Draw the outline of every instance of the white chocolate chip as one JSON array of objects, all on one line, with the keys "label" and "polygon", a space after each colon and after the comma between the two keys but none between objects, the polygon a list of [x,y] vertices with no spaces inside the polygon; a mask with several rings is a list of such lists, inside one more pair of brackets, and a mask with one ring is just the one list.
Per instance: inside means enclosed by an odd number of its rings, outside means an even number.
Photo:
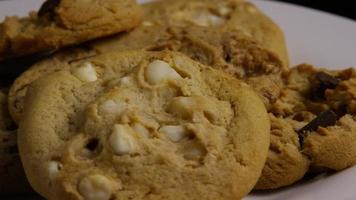
[{"label": "white chocolate chip", "polygon": [[74,70],[73,74],[79,79],[84,82],[93,82],[97,80],[97,74],[95,69],[91,63],[87,62],[84,63],[79,66],[79,67]]},{"label": "white chocolate chip", "polygon": [[113,183],[109,179],[102,175],[91,175],[86,177],[81,180],[78,187],[79,193],[83,196],[85,200],[108,200],[111,198],[113,191]]},{"label": "white chocolate chip", "polygon": [[141,25],[146,26],[153,26],[153,23],[149,21],[145,21],[141,23],[143,24]]},{"label": "white chocolate chip", "polygon": [[133,137],[131,128],[127,125],[116,124],[110,137],[109,138],[109,142],[112,149],[115,154],[119,155],[130,154],[134,152],[136,148],[136,144]]},{"label": "white chocolate chip", "polygon": [[176,80],[182,78],[169,64],[163,61],[159,60],[156,60],[151,63],[148,66],[145,72],[145,77],[148,82],[149,83],[155,85],[163,82],[169,80]]},{"label": "white chocolate chip", "polygon": [[210,15],[209,18],[210,24],[215,26],[220,25],[224,23],[224,19],[218,16],[214,15]]},{"label": "white chocolate chip", "polygon": [[120,83],[121,85],[128,86],[132,84],[132,78],[128,77],[123,77],[122,79],[121,77]]},{"label": "white chocolate chip", "polygon": [[209,19],[206,15],[200,14],[191,19],[193,23],[195,23],[197,25],[206,27],[210,25],[209,20]]},{"label": "white chocolate chip", "polygon": [[105,100],[100,106],[100,111],[104,113],[116,114],[118,115],[122,114],[125,110],[126,108],[126,104],[121,102],[116,102],[113,100]]},{"label": "white chocolate chip", "polygon": [[194,107],[195,102],[194,101],[191,97],[176,97],[178,98],[174,98],[168,107],[168,111],[179,116],[181,116],[184,118],[188,118],[191,114]]},{"label": "white chocolate chip", "polygon": [[48,170],[48,174],[51,181],[53,181],[56,177],[59,171],[61,170],[62,166],[59,162],[55,161],[50,161],[47,166]]},{"label": "white chocolate chip", "polygon": [[170,140],[174,142],[178,142],[180,141],[188,135],[188,132],[185,127],[181,126],[176,126],[169,125],[165,126],[162,126],[159,130],[159,132],[165,134]]},{"label": "white chocolate chip", "polygon": [[135,131],[145,138],[149,138],[150,137],[150,133],[148,129],[146,127],[139,123],[134,123],[132,126],[133,130]]},{"label": "white chocolate chip", "polygon": [[128,86],[132,85],[133,81],[133,78],[131,77],[126,76],[126,77],[119,78],[115,79],[113,79],[107,82],[107,86],[111,87],[118,86]]},{"label": "white chocolate chip", "polygon": [[229,7],[227,6],[219,6],[218,9],[218,13],[222,16],[227,16],[231,11]]},{"label": "white chocolate chip", "polygon": [[198,14],[191,19],[193,23],[195,23],[197,25],[207,27],[213,25],[219,25],[223,23],[224,21],[224,19],[209,12],[202,12],[200,13],[196,13]]},{"label": "white chocolate chip", "polygon": [[197,160],[199,159],[206,154],[206,151],[204,147],[200,144],[193,144],[193,145],[186,149],[184,156],[186,159],[193,160]]}]

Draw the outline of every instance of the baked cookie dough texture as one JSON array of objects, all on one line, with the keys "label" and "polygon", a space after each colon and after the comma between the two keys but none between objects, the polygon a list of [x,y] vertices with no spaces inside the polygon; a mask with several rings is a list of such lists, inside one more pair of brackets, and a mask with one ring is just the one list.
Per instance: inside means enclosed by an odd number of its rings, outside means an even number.
[{"label": "baked cookie dough texture", "polygon": [[25,110],[19,131],[19,147],[26,173],[31,184],[37,192],[49,199],[98,199],[102,200],[117,199],[240,199],[252,189],[260,175],[266,158],[269,144],[269,134],[270,124],[266,110],[261,100],[247,84],[237,80],[222,72],[196,62],[181,54],[168,51],[154,52],[134,51],[132,52],[114,52],[71,63],[69,67],[38,79],[30,87],[25,102]]},{"label": "baked cookie dough texture", "polygon": [[291,69],[284,77],[285,86],[281,93],[281,97],[277,101],[272,107],[270,111],[271,125],[271,144],[267,162],[260,179],[256,187],[258,189],[271,189],[289,185],[299,180],[308,172],[313,173],[327,171],[339,171],[356,164],[356,148],[355,93],[356,73],[354,68],[336,71],[319,69],[309,65],[301,65]]},{"label": "baked cookie dough texture", "polygon": [[[304,177],[307,172],[313,173],[329,170],[340,170],[356,164],[354,112],[354,70],[333,71],[318,69],[304,64],[288,70],[288,58],[283,33],[274,23],[253,5],[245,1],[229,0],[222,1],[214,0],[183,0],[179,1],[167,0],[144,4],[143,23],[130,32],[86,44],[82,47],[63,51],[33,66],[16,80],[10,91],[9,106],[11,114],[18,124],[22,119],[27,91],[47,91],[60,86],[47,83],[51,80],[64,81],[53,77],[66,71],[87,85],[96,82],[108,82],[106,78],[101,79],[107,63],[98,61],[97,57],[106,57],[106,54],[115,55],[122,51],[143,49],[149,51],[171,50],[180,52],[201,64],[211,66],[216,69],[224,71],[249,84],[261,98],[268,111],[271,124],[271,141],[267,161],[255,189],[273,189],[292,184]],[[145,160],[152,170],[159,169],[152,165],[163,160],[153,162],[151,157],[140,158],[139,153],[156,152],[150,147],[167,149],[167,143],[158,142],[156,147],[146,141],[142,144],[150,146],[136,150],[139,131],[154,138],[163,133],[174,143],[185,142],[172,147],[186,159],[182,147],[193,145],[187,141],[198,138],[195,129],[179,124],[175,121],[160,129],[160,122],[154,126],[142,120],[139,114],[121,119],[112,116],[116,109],[116,99],[105,103],[111,116],[108,123],[96,128],[90,120],[102,122],[109,116],[103,116],[99,107],[96,115],[91,109],[98,107],[108,98],[104,95],[118,96],[112,87],[123,87],[128,79],[124,78],[107,87],[94,86],[97,90],[90,95],[82,93],[59,93],[53,102],[59,102],[61,98],[65,99],[57,109],[67,108],[60,125],[54,124],[51,131],[60,138],[38,142],[43,148],[38,155],[41,165],[32,164],[30,173],[40,170],[55,170],[55,181],[48,174],[43,176],[47,184],[34,179],[40,193],[46,196],[52,196],[56,193],[73,197],[97,198],[97,195],[118,195],[114,192],[133,185],[126,186],[122,181],[119,185],[112,185],[112,181],[121,180],[121,174],[126,173],[124,180],[140,180],[125,169],[133,165],[131,160],[117,162],[127,167],[109,170],[108,165],[116,162],[108,152],[121,156],[125,154],[135,157],[137,162]],[[173,80],[179,76],[187,78],[171,61],[171,59],[157,58],[146,62],[148,67],[151,62],[160,66],[171,66],[176,72],[158,67],[142,75],[143,83],[155,84],[166,77]],[[145,178],[142,182],[145,188],[138,187],[140,196],[126,191],[126,197],[170,198],[169,194],[157,194],[156,186],[163,183],[158,181],[146,187]],[[120,136],[112,136],[115,128],[135,134],[135,142],[131,142],[130,136],[124,150],[114,147],[110,139],[115,140]],[[175,98],[176,90],[166,89],[149,90],[160,98],[148,101],[162,101],[160,93]],[[172,170],[174,174],[181,173],[175,165],[178,158],[167,150],[166,158],[174,165],[166,168]],[[206,103],[200,97],[193,100],[203,107],[214,105],[226,112],[214,101]],[[85,185],[98,192],[95,197],[83,196]],[[217,186],[211,185],[211,188],[202,187],[199,191],[209,190],[213,200]],[[53,146],[58,155],[50,155],[53,141],[62,141],[60,145]],[[137,97],[136,105],[146,105],[145,97]],[[69,104],[83,113],[78,116],[68,109]],[[141,57],[137,60],[144,60],[149,57],[144,55],[161,55],[161,53],[142,53]],[[44,103],[35,103],[42,110],[54,110],[51,105],[45,108]],[[145,76],[157,74],[162,69],[164,76],[150,79]],[[73,132],[87,129],[89,133],[78,133],[78,139],[74,139]],[[134,86],[127,86],[141,92],[141,83],[135,82]],[[184,178],[175,181],[192,188]],[[38,92],[28,98],[45,98]],[[105,161],[96,169],[88,167],[99,162]],[[57,127],[65,127],[66,132],[56,133]],[[131,148],[135,149],[134,154],[121,152]],[[81,95],[92,99],[95,103],[85,101]],[[112,71],[122,77],[122,71],[117,69]],[[102,132],[106,135],[98,138],[95,132]],[[127,73],[131,77],[135,73],[129,69]],[[113,122],[114,118],[119,120],[119,127]],[[131,58],[136,57],[128,53],[122,53]],[[199,160],[194,167],[202,165],[200,158]],[[207,151],[206,143],[199,143]],[[89,169],[79,173],[80,167]],[[137,58],[131,60],[125,59],[128,64]],[[185,113],[180,118],[187,120]],[[163,174],[154,178],[167,177]],[[86,164],[76,162],[82,159]],[[180,198],[187,198],[184,192]],[[30,86],[38,78],[34,87]],[[40,136],[32,136],[31,141]],[[77,174],[70,178],[68,174]],[[152,178],[150,174],[143,177]],[[76,152],[84,150],[84,154]],[[106,161],[106,157],[110,157],[110,161]],[[158,104],[165,108],[164,103]],[[43,86],[37,82],[48,85]],[[215,175],[223,172],[217,171]],[[143,94],[152,95],[148,92]],[[99,116],[100,120],[94,117]]]},{"label": "baked cookie dough texture", "polygon": [[[288,57],[285,48],[285,43],[283,35],[279,28],[267,17],[251,4],[243,1],[230,0],[222,1],[212,1],[198,0],[188,1],[184,0],[178,1],[167,0],[143,4],[144,20],[140,25],[130,32],[88,44],[81,50],[67,51],[36,65],[27,71],[16,80],[9,94],[9,108],[11,115],[17,123],[21,120],[23,101],[29,84],[43,74],[52,72],[63,66],[60,61],[70,62],[74,60],[113,51],[141,50],[158,51],[165,49],[181,52],[199,62],[227,72],[240,79],[245,79],[256,91],[262,98],[267,108],[278,98],[280,91],[280,75],[282,71],[287,70]],[[220,19],[220,23],[216,24],[209,21],[214,16]],[[205,23],[193,22],[197,20],[209,20]],[[276,48],[279,44],[284,48]]]},{"label": "baked cookie dough texture", "polygon": [[77,60],[85,59],[108,52],[115,51],[122,51],[142,49],[150,51],[158,51],[164,49],[178,51],[201,63],[226,72],[237,78],[244,80],[250,84],[260,96],[267,107],[276,101],[280,94],[281,80],[280,76],[283,71],[283,66],[280,60],[275,54],[261,46],[261,45],[237,30],[232,30],[228,32],[224,32],[220,30],[201,27],[191,26],[189,30],[164,26],[158,26],[156,27],[144,27],[138,28],[129,33],[117,38],[108,39],[102,42],[95,42],[92,46],[85,49],[76,49],[59,53],[34,65],[20,76],[14,83],[9,92],[9,109],[12,116],[18,123],[21,119],[23,108],[23,101],[26,94],[28,85],[42,75],[51,73],[60,69]]},{"label": "baked cookie dough texture", "polygon": [[130,30],[135,27],[141,22],[142,12],[141,7],[137,4],[135,0],[103,0],[99,1],[95,0],[47,0],[42,6],[38,12],[32,12],[29,16],[24,18],[14,17],[7,17],[4,22],[0,24],[0,60],[12,57],[20,56],[35,53],[55,50],[67,46],[79,44],[83,42],[97,38],[108,36],[117,33]]},{"label": "baked cookie dough texture", "polygon": [[277,54],[281,59],[285,67],[288,67],[288,56],[283,32],[274,22],[251,3],[247,1],[239,0],[178,0],[165,0],[163,1],[158,1],[144,5],[145,11],[143,22],[144,25],[155,25],[164,23],[175,26],[183,27],[187,27],[194,25],[205,27],[216,28],[227,31],[236,28],[242,31],[247,35],[253,38],[269,50]]}]

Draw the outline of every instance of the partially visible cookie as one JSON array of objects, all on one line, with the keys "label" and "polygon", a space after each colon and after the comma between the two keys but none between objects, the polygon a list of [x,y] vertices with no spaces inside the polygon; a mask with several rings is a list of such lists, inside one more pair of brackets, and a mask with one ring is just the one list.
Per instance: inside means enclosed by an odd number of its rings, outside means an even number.
[{"label": "partially visible cookie", "polygon": [[168,24],[170,26],[186,27],[188,30],[192,25],[217,29],[220,29],[227,32],[232,29],[239,29],[258,42],[264,47],[277,54],[282,61],[284,68],[288,67],[289,60],[284,37],[283,31],[267,16],[255,6],[249,2],[241,0],[162,0],[142,5],[145,9],[144,24],[149,25],[151,24],[156,25]]},{"label": "partially visible cookie", "polygon": [[271,142],[267,160],[261,176],[258,181],[257,185],[255,187],[256,190],[267,189],[275,189],[284,186],[290,185],[303,178],[305,174],[309,169],[310,161],[307,156],[302,153],[302,149],[299,142],[299,138],[293,126],[285,119],[281,117],[277,117],[270,113],[271,125]]},{"label": "partially visible cookie", "polygon": [[[356,121],[355,117],[356,87],[356,73],[355,69],[350,69],[335,71],[315,68],[309,65],[299,65],[286,74],[285,81],[285,86],[281,93],[281,96],[272,107],[270,111],[272,120],[272,134],[270,152],[266,166],[258,183],[256,188],[261,189],[270,189],[279,187],[289,185],[301,179],[307,171],[338,171],[356,164]],[[276,126],[278,131],[273,131]]]},{"label": "partially visible cookie", "polygon": [[196,62],[181,54],[168,51],[156,52],[137,51],[139,52],[114,52],[71,63],[68,68],[42,77],[34,82],[29,89],[25,104],[25,113],[20,125],[19,136],[19,146],[28,178],[34,189],[48,199],[98,199],[102,200],[117,199],[240,199],[252,189],[258,178],[263,167],[269,144],[269,130],[270,126],[266,110],[261,100],[248,85],[220,71]]},{"label": "partially visible cookie", "polygon": [[47,0],[42,6],[38,12],[32,12],[29,17],[24,18],[12,17],[8,17],[0,26],[0,60],[11,57],[24,55],[39,52],[54,50],[66,46],[78,44],[93,39],[110,35],[129,30],[138,25],[141,19],[142,11],[139,5],[133,0],[104,0],[100,1],[92,0]]},{"label": "partially visible cookie", "polygon": [[143,49],[151,51],[158,51],[164,49],[172,49],[179,51],[204,64],[218,67],[228,71],[233,75],[240,79],[264,75],[277,74],[284,70],[282,62],[278,56],[266,48],[253,38],[247,35],[242,31],[236,28],[232,28],[228,30],[223,30],[215,28],[196,26],[192,25],[188,28],[169,25],[154,25],[146,26],[144,25],[137,28],[130,33],[99,41],[92,43],[91,47],[100,53],[110,51]]},{"label": "partially visible cookie", "polygon": [[246,80],[251,85],[252,85],[261,96],[268,108],[279,96],[279,89],[281,82],[280,75],[285,69],[281,60],[276,54],[267,49],[253,38],[246,35],[242,30],[231,28],[223,30],[217,28],[205,27],[192,25],[188,28],[184,27],[161,25],[143,25],[128,34],[96,42],[91,45],[98,52],[103,52],[119,50],[124,50],[145,49],[151,51],[158,51],[164,49],[168,49],[178,51],[187,55],[191,58],[199,62],[227,72],[237,78]]},{"label": "partially visible cookie", "polygon": [[26,95],[29,86],[33,81],[46,74],[65,69],[66,64],[68,64],[89,58],[98,54],[96,51],[88,48],[77,48],[75,49],[67,50],[63,52],[58,53],[52,56],[37,63],[18,77],[12,85],[9,92],[8,103],[8,107],[11,116],[14,121],[18,124],[22,118],[24,99]]},{"label": "partially visible cookie", "polygon": [[18,194],[29,193],[31,190],[26,178],[24,172],[18,152],[17,145],[17,139],[15,126],[11,119],[9,114],[7,110],[7,96],[2,92],[0,92],[0,162],[0,195]]},{"label": "partially visible cookie", "polygon": [[16,122],[20,122],[23,106],[23,101],[28,85],[40,76],[59,70],[71,62],[89,57],[94,55],[112,51],[119,51],[143,49],[150,51],[158,51],[167,49],[181,52],[200,63],[205,64],[224,71],[240,79],[247,81],[259,94],[263,100],[267,108],[279,98],[281,81],[280,77],[283,70],[283,66],[278,56],[265,48],[242,32],[236,29],[225,32],[221,30],[204,27],[192,26],[188,29],[171,26],[161,26],[141,26],[127,34],[104,40],[92,43],[88,49],[68,51],[59,53],[53,57],[40,62],[32,67],[17,78],[10,91],[9,96],[9,109],[12,116]]}]

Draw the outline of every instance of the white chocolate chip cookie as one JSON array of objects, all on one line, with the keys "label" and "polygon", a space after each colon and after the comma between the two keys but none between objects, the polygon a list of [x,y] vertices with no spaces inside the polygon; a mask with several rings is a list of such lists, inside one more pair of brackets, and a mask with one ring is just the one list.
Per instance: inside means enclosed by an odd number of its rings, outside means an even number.
[{"label": "white chocolate chip cookie", "polygon": [[84,61],[92,66],[89,75],[96,74],[96,80],[84,81],[82,76],[77,76],[78,63],[72,63],[60,71],[44,76],[33,83],[29,88],[25,103],[25,113],[19,129],[19,146],[26,173],[33,188],[43,196],[50,199],[77,199],[100,200],[123,199],[227,199],[240,199],[252,189],[261,173],[268,151],[270,126],[266,110],[262,102],[249,86],[215,69],[199,64],[181,54],[168,51],[156,52],[134,51],[136,52],[114,52],[90,58]]}]

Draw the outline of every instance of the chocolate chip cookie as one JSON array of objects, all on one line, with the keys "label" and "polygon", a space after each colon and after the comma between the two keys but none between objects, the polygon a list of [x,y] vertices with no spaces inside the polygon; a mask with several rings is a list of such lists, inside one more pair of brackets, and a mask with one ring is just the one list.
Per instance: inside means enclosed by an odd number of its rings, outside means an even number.
[{"label": "chocolate chip cookie", "polygon": [[257,189],[267,189],[276,188],[294,183],[302,178],[307,172],[338,171],[356,164],[356,123],[355,119],[356,77],[356,72],[353,68],[337,71],[319,69],[309,65],[300,65],[290,70],[285,76],[285,86],[281,93],[281,97],[277,101],[271,108],[272,129],[271,144],[270,151],[265,169],[263,171],[262,177],[257,185]]},{"label": "chocolate chip cookie", "polygon": [[220,71],[196,62],[181,54],[168,51],[156,52],[137,51],[132,52],[114,52],[71,63],[69,68],[42,77],[30,85],[25,102],[25,112],[19,128],[19,148],[26,172],[31,184],[37,192],[50,199],[98,199],[102,200],[117,199],[240,199],[252,189],[260,175],[268,151],[270,126],[266,110],[261,100],[248,85]]},{"label": "chocolate chip cookie", "polygon": [[288,56],[283,32],[271,19],[250,2],[239,0],[159,0],[144,5],[145,13],[143,19],[145,25],[152,25],[167,24],[170,26],[186,27],[188,29],[193,25],[197,26],[221,29],[227,32],[232,29],[239,29],[258,42],[264,47],[278,55],[282,61],[283,64],[287,69],[289,60]]},{"label": "chocolate chip cookie", "polygon": [[75,1],[69,0],[47,0],[37,12],[32,12],[29,16],[24,18],[14,17],[8,17],[0,26],[0,60],[11,57],[24,55],[39,52],[55,50],[65,46],[78,44],[90,40],[129,30],[136,26],[140,23],[142,15],[142,11],[139,5],[133,0],[104,0],[100,1],[90,0],[79,0]]}]

